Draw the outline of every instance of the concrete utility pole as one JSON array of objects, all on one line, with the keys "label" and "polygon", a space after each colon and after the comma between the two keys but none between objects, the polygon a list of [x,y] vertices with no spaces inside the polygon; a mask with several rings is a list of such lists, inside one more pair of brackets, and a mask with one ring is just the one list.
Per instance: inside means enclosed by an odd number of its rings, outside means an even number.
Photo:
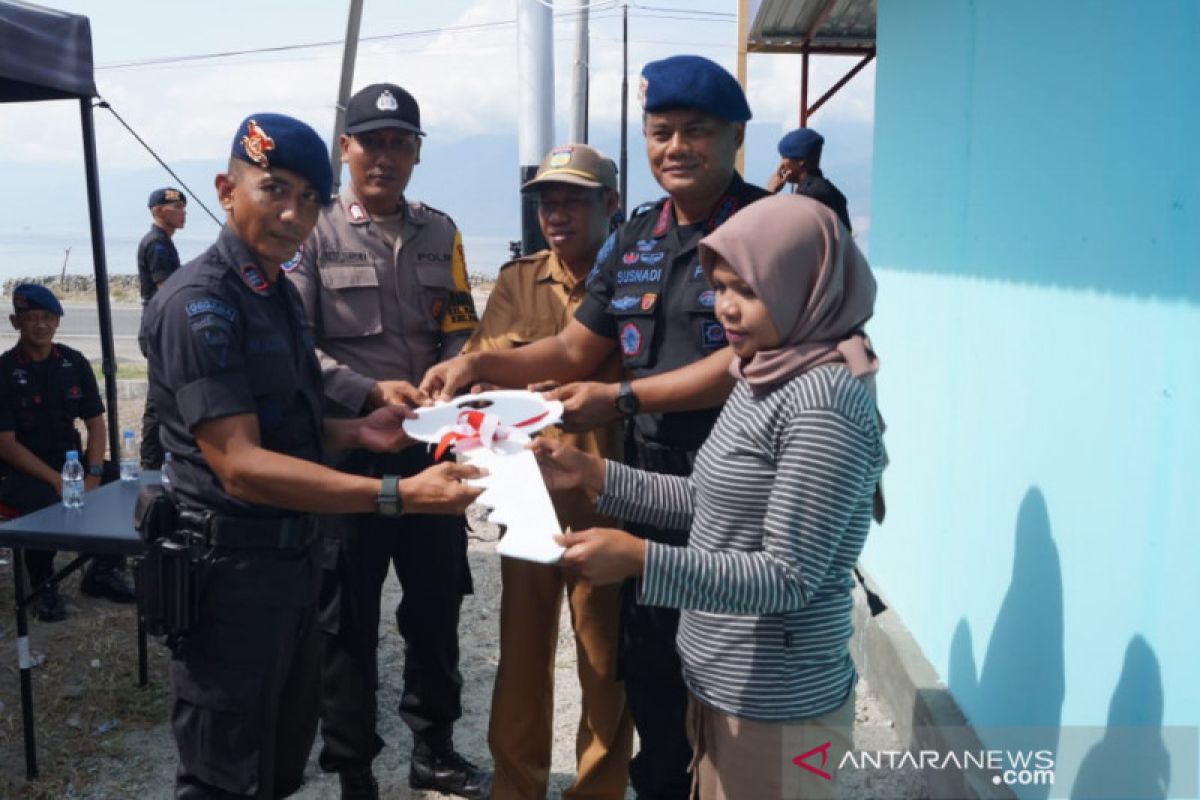
[{"label": "concrete utility pole", "polygon": [[338,99],[336,107],[335,122],[331,142],[331,165],[333,176],[332,194],[336,196],[340,190],[341,159],[339,139],[344,129],[345,108],[351,93],[363,4],[362,0],[350,0],[350,4],[344,48]]},{"label": "concrete utility pole", "polygon": [[[518,87],[518,117],[519,185],[533,178],[541,160],[553,144],[554,79],[553,72],[553,31],[552,8],[539,0],[516,0],[517,9]],[[545,243],[538,226],[535,197],[522,195],[522,254],[528,254],[544,248]]]},{"label": "concrete utility pole", "polygon": [[575,55],[573,67],[572,102],[568,141],[578,143],[588,143],[589,67],[589,5],[592,0],[579,0],[579,15],[575,23]]}]

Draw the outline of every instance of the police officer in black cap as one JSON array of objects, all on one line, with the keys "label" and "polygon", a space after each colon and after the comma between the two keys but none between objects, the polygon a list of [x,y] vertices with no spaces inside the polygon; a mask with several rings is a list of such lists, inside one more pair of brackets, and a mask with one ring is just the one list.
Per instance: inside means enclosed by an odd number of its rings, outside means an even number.
[{"label": "police officer in black cap", "polygon": [[784,135],[778,143],[778,150],[782,160],[768,182],[767,190],[777,194],[786,184],[792,184],[794,193],[810,197],[824,204],[835,212],[847,230],[852,230],[846,198],[834,184],[825,177],[820,167],[820,161],[824,139],[817,131],[807,128],[798,128]]},{"label": "police officer in black cap", "polygon": [[[186,224],[186,195],[171,186],[154,190],[149,196],[148,203],[153,222],[150,230],[139,243],[137,254],[139,285],[143,306],[148,302],[157,290],[180,266],[179,254],[172,240],[173,235]],[[140,458],[142,469],[159,469],[164,460],[152,398],[147,396],[143,414]]]},{"label": "police officer in black cap", "polygon": [[[4,475],[0,490],[0,499],[23,515],[59,502],[62,493],[61,472],[67,450],[79,451],[86,472],[85,488],[89,490],[116,477],[114,465],[105,462],[105,410],[90,363],[80,352],[53,341],[64,309],[49,288],[34,284],[20,284],[13,291],[14,312],[9,320],[20,333],[17,345],[0,356],[0,466]],[[82,577],[81,592],[130,604],[136,598],[123,573],[124,560],[119,557],[95,556]],[[65,620],[68,612],[56,587],[50,585],[39,595],[32,611],[39,619],[49,622]],[[55,550],[25,550],[25,558],[32,588],[40,585],[53,575]],[[74,424],[81,419],[87,432],[86,451]]]},{"label": "police officer in black cap", "polygon": [[[351,181],[323,212],[290,279],[299,291],[313,327],[331,414],[354,416],[381,405],[422,403],[426,398],[413,388],[429,365],[457,354],[477,324],[459,230],[448,216],[404,195],[414,169],[420,161],[423,134],[417,101],[399,85],[385,83],[368,85],[349,98],[340,148]],[[324,553],[320,610],[323,650],[320,766],[339,773],[343,799],[371,800],[379,795],[371,764],[385,744],[377,732],[378,650],[381,590],[390,570],[394,570],[403,592],[394,617],[405,644],[399,713],[414,735],[409,780],[411,788],[432,789],[469,798],[487,797],[490,775],[457,753],[452,730],[462,714],[458,627],[463,596],[472,590],[463,517],[411,515],[399,520],[372,515],[348,514],[323,518]],[[430,454],[415,447],[398,454],[340,453],[334,467],[361,475],[416,474],[433,463]]]},{"label": "police officer in black cap", "polygon": [[[588,293],[572,322],[558,335],[515,350],[472,354],[429,370],[421,388],[446,395],[479,380],[504,385],[522,385],[545,379],[577,380],[596,370],[608,354],[618,348],[633,379],[616,384],[585,382],[568,384],[550,394],[564,402],[567,425],[585,430],[619,418],[626,419],[626,461],[634,466],[671,474],[689,475],[693,457],[709,433],[734,383],[728,369],[732,358],[723,331],[714,314],[715,296],[696,257],[699,240],[742,208],[768,193],[743,181],[734,168],[751,111],[735,78],[714,62],[698,56],[680,55],[647,64],[642,71],[643,129],[651,172],[668,196],[642,206],[603,244],[588,283]],[[687,693],[674,643],[678,611],[638,606],[634,582],[623,587],[622,636],[619,668],[640,740],[640,749],[630,765],[630,779],[640,799],[688,798],[690,751],[685,732]],[[627,529],[653,540],[682,545],[688,532],[629,525]]]},{"label": "police officer in black cap", "polygon": [[180,521],[176,532],[207,547],[197,620],[175,644],[171,669],[172,725],[180,757],[176,798],[284,797],[299,789],[318,721],[319,650],[315,624],[317,563],[310,512],[461,513],[480,491],[461,482],[480,473],[464,465],[443,464],[406,479],[349,475],[320,465],[325,448],[399,449],[406,441],[399,424],[412,412],[389,406],[357,420],[325,420],[321,377],[300,299],[280,266],[294,257],[329,198],[332,181],[325,145],[310,127],[285,115],[262,113],[245,119],[234,137],[229,168],[214,181],[227,221],[215,244],[166,285],[147,306],[141,334],[164,443],[175,458],[167,468]]}]

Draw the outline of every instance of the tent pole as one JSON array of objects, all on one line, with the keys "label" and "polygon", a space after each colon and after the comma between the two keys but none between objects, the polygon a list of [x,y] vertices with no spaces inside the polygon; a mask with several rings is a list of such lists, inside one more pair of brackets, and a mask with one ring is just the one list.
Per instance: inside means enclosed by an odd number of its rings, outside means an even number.
[{"label": "tent pole", "polygon": [[102,220],[92,98],[83,96],[80,100],[81,121],[95,281],[95,286],[102,352],[102,372],[104,376],[109,443],[109,458],[119,459],[119,425],[117,399],[116,366]]}]

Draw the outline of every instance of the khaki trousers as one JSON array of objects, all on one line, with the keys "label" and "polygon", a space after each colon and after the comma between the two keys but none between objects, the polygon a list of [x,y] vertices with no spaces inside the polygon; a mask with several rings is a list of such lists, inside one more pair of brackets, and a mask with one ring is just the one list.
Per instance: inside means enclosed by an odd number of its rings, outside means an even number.
[{"label": "khaki trousers", "polygon": [[[853,689],[844,704],[826,715],[806,720],[777,723],[760,722],[729,716],[706,705],[693,695],[689,696],[688,733],[693,749],[693,797],[702,800],[829,800],[836,797],[838,765],[846,751],[852,748],[855,701]],[[811,752],[804,761],[824,776],[795,764],[792,759]]]},{"label": "khaki trousers", "polygon": [[618,632],[619,585],[596,587],[581,579],[568,578],[560,568],[502,557],[501,568],[502,581],[500,655],[493,696],[488,740],[495,764],[492,798],[496,800],[539,800],[545,797],[549,779],[553,736],[554,670],[561,602],[566,592],[576,641],[579,680],[582,692],[581,714],[576,737],[576,779],[562,795],[567,800],[620,800],[624,797],[632,746],[632,717],[626,705],[623,685],[615,679]]}]

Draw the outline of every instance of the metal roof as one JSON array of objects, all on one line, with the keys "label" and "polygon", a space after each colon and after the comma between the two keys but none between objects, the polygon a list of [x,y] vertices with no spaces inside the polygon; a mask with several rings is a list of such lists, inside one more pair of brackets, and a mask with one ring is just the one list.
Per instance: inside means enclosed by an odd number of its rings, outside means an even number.
[{"label": "metal roof", "polygon": [[801,53],[808,41],[808,52],[816,54],[864,54],[875,49],[877,0],[749,0],[750,24],[747,36],[747,51],[762,53]]}]

